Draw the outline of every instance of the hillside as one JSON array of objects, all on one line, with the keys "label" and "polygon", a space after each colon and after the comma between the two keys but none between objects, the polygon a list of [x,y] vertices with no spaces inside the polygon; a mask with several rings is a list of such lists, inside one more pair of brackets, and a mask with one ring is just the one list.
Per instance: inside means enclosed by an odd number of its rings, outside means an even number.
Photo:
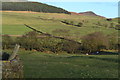
[{"label": "hillside", "polygon": [[[118,48],[120,43],[118,43],[118,30],[120,29],[116,29],[116,26],[120,27],[119,26],[118,19],[107,19],[97,15],[96,14],[92,12],[84,13],[81,14],[72,12],[72,14],[68,14],[68,12],[63,10],[58,10],[58,8],[48,6],[49,8],[46,7],[42,8],[45,5],[40,3],[35,3],[30,2],[28,3],[5,3],[2,5],[4,6],[4,10],[0,12],[1,14],[2,12],[2,46],[3,52],[6,52],[11,55],[14,51],[16,51],[17,50],[13,49],[15,45],[16,44],[20,45],[20,48],[16,56],[15,56],[13,61],[15,61],[19,57],[22,62],[23,66],[23,72],[24,78],[118,78]],[[20,66],[15,65],[15,69]],[[15,73],[18,72],[18,68],[15,72]],[[41,4],[42,5],[38,7],[39,4]],[[5,4],[8,6],[3,5]],[[4,71],[7,69],[3,70]]]},{"label": "hillside", "polygon": [[86,16],[90,16],[95,17],[93,16],[97,17],[106,18],[103,16],[97,15],[97,14],[91,11],[86,11],[88,12],[82,12],[78,13],[74,12],[69,12],[73,15],[77,15]]},{"label": "hillside", "polygon": [[[79,41],[81,37],[90,33],[101,31],[107,35],[108,34],[117,34],[118,32],[118,31],[114,29],[115,25],[117,25],[117,22],[115,21],[108,21],[105,19],[100,17],[94,16],[96,17],[91,16],[87,16],[73,15],[53,13],[38,13],[34,14],[30,12],[14,12],[7,11],[9,12],[4,12],[2,13],[3,19],[2,25],[4,26],[2,28],[3,34],[17,35],[21,35],[27,32],[31,31],[32,30],[28,28],[23,25],[26,24],[34,28],[43,32],[49,33],[56,36],[60,36],[65,37]],[[68,25],[61,22],[61,21],[65,21],[63,20],[72,21],[75,23],[73,24],[77,24],[82,21],[83,25],[82,27],[78,27],[73,25]],[[111,23],[114,23],[113,28],[111,28]]]},{"label": "hillside", "polygon": [[3,2],[2,5],[2,10],[4,11],[8,10],[15,11],[30,11],[39,12],[52,13],[62,13],[69,14],[69,12],[61,8],[56,7],[49,5],[41,3],[35,2]]}]

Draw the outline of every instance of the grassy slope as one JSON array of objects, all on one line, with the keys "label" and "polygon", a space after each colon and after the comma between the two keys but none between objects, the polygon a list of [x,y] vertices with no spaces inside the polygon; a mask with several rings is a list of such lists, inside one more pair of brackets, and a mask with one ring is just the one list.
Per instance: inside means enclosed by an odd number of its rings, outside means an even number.
[{"label": "grassy slope", "polygon": [[[26,78],[56,78],[64,78],[68,77],[75,78],[79,77],[82,78],[92,78],[90,77],[97,78],[113,78],[118,77],[118,63],[116,62],[118,58],[118,56],[116,55],[92,55],[88,56],[84,55],[77,55],[63,54],[59,55],[53,54],[44,54],[46,53],[28,51],[20,50],[19,53],[24,65],[24,74]],[[37,14],[27,13],[13,13],[3,12],[3,34],[11,34],[20,35],[25,33],[26,32],[31,31],[31,30],[27,28],[22,24],[27,24],[35,28],[44,32],[52,33],[53,30],[58,29],[65,29],[70,30],[70,35],[72,36],[76,36],[76,38],[74,38],[79,40],[79,37],[87,34],[93,32],[98,31],[102,31],[107,34],[116,33],[117,33],[117,31],[113,29],[107,28],[94,28],[91,26],[96,26],[94,23],[100,22],[110,24],[110,23],[101,18],[95,17],[81,16],[71,15],[52,13],[41,13]],[[60,22],[59,20],[63,20],[64,19],[73,20],[77,22],[77,21],[86,20],[90,21],[84,25],[88,27],[83,27],[79,28],[74,26],[66,25]],[[40,19],[41,17],[47,19],[54,19],[55,21],[48,20],[44,20]],[[10,52],[12,51],[8,51],[6,52]]]},{"label": "grassy slope", "polygon": [[[88,56],[84,55],[66,54],[64,54],[66,53],[57,55],[55,54],[47,54],[39,52],[29,51],[20,50],[18,54],[19,54],[21,59],[22,59],[24,66],[24,76],[27,78],[117,78],[118,76],[118,65],[117,61],[118,59],[118,55],[90,55]],[[7,50],[7,52],[12,52],[9,50]]]},{"label": "grassy slope", "polygon": [[[98,26],[95,24],[99,22],[98,21],[102,24],[108,24],[109,26],[110,22],[105,21],[105,19],[97,17],[84,16],[72,15],[65,14],[51,13],[35,13],[37,14],[29,13],[23,13],[7,12],[3,12],[3,34],[15,34],[20,35],[25,33],[26,32],[30,31],[31,30],[27,28],[22,24],[27,24],[35,28],[44,32],[51,33],[52,35],[52,31],[56,29],[63,29],[70,30],[69,35],[71,36],[75,36],[73,37],[77,40],[79,40],[81,36],[88,34],[92,32],[98,31],[102,31],[107,34],[116,33],[117,33],[117,31],[113,29],[109,28],[102,27],[98,28],[93,28],[93,26]],[[84,27],[78,27],[64,24],[59,21],[61,20],[65,20],[63,19],[71,20],[75,22],[81,22],[83,20],[87,20],[88,22],[89,23],[84,23]],[[42,18],[47,19],[49,20],[43,20],[39,18]],[[53,19],[55,21],[53,21],[48,19]],[[114,23],[116,24],[115,21]],[[67,32],[66,34],[68,34]],[[56,35],[55,33],[54,35]]]}]

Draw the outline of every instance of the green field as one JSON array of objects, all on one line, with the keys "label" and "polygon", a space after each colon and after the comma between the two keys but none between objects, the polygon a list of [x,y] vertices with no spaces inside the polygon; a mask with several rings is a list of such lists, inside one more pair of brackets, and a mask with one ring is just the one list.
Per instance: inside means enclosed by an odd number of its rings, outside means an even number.
[{"label": "green field", "polygon": [[[37,14],[29,13],[24,13],[8,12],[3,12],[2,15],[2,21],[3,19],[2,26],[3,24],[2,28],[3,34],[20,35],[24,34],[26,32],[31,31],[31,30],[25,27],[24,24],[26,24],[38,30],[40,30],[47,33],[50,33],[57,36],[63,36],[63,34],[69,36],[67,35],[72,36],[71,38],[76,40],[80,40],[80,37],[93,32],[101,31],[106,34],[117,34],[118,32],[118,31],[112,28],[107,28],[103,26],[105,25],[109,26],[112,23],[117,24],[117,22],[116,21],[112,21],[110,22],[106,21],[106,19],[99,17],[93,16],[95,17],[90,16],[86,16],[72,15],[65,14],[51,13],[35,13]],[[75,23],[84,21],[88,21],[83,23],[84,25],[82,27],[78,27],[70,25],[66,25],[66,24],[60,22],[61,20],[65,20],[66,19],[72,21],[76,22]],[[67,33],[60,34],[59,32],[57,33],[53,33],[54,29],[55,30],[58,29],[62,29],[70,31]],[[96,25],[99,21],[101,25],[101,26]]]},{"label": "green field", "polygon": [[[32,51],[28,51],[20,50],[19,53],[18,53],[24,65],[24,77],[27,78],[117,78],[118,76],[118,55],[83,55],[69,54],[63,53],[56,55],[58,54],[50,54],[39,52]],[[11,50],[4,50],[7,52],[11,53]]]},{"label": "green field", "polygon": [[[22,49],[19,49],[21,50],[17,53],[19,54],[24,66],[24,77],[27,78],[117,78],[118,76],[118,55],[97,55],[71,54],[60,52],[62,53],[51,53],[32,51],[26,51]],[[2,15],[2,32],[3,34],[14,35],[22,35],[26,33],[26,32],[33,31],[30,29],[23,25],[26,24],[32,27],[45,33],[49,33],[56,36],[69,36],[69,38],[71,38],[75,40],[80,41],[82,36],[87,35],[87,34],[100,31],[107,35],[109,34],[112,35],[117,35],[118,33],[118,31],[113,28],[110,28],[110,24],[113,23],[114,23],[114,27],[113,25],[114,28],[116,24],[118,24],[116,20],[110,21],[108,21],[104,18],[94,16],[88,16],[70,15],[66,14],[50,13],[25,13],[7,12],[3,12]],[[60,22],[63,20],[68,20],[73,21],[76,23],[84,21],[82,27],[79,27],[71,25],[67,25],[63,23]],[[67,31],[69,32],[59,32],[53,33],[53,31],[58,30],[59,30],[62,29]],[[12,51],[10,50],[4,50],[7,52],[12,53]],[[104,26],[108,25],[107,26],[107,27]],[[98,24],[99,22],[99,26]]]},{"label": "green field", "polygon": [[5,34],[16,35],[20,35],[30,31],[33,31],[23,25],[6,25],[2,27],[2,33]]}]

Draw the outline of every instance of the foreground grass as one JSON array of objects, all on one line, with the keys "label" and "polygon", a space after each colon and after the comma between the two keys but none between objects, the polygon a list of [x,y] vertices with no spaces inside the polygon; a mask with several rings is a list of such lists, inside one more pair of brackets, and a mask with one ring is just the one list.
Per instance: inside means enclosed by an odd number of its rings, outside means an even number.
[{"label": "foreground grass", "polygon": [[[22,61],[24,65],[24,77],[27,78],[117,78],[118,76],[118,55],[88,55],[83,55],[69,54],[63,53],[58,55],[54,54],[49,54],[38,52],[32,51],[28,51],[20,50],[18,54],[19,54]],[[6,51],[11,53],[11,50],[8,50]]]}]

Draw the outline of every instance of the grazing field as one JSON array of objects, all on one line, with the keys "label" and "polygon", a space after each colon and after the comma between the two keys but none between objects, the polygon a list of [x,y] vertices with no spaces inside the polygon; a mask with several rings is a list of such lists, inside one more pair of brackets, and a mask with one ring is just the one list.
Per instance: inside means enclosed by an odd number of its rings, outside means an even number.
[{"label": "grazing field", "polygon": [[[117,78],[118,76],[118,55],[111,55],[109,54],[114,54],[110,51],[103,52],[101,53],[105,55],[85,55],[80,53],[82,52],[78,50],[84,49],[84,46],[82,49],[80,44],[78,45],[79,44],[74,45],[74,43],[61,41],[61,43],[57,43],[61,39],[54,39],[49,37],[44,39],[45,38],[39,38],[34,35],[34,34],[27,37],[24,37],[16,39],[16,37],[20,36],[32,30],[26,27],[24,24],[26,24],[37,30],[39,30],[43,32],[43,33],[47,33],[51,34],[55,36],[66,37],[76,41],[81,41],[81,37],[82,37],[88,34],[96,32],[102,32],[106,35],[108,35],[106,37],[110,35],[114,38],[111,39],[114,39],[113,42],[110,47],[114,48],[114,46],[116,51],[116,45],[119,43],[113,43],[117,40],[115,40],[118,35],[118,31],[114,27],[118,24],[116,20],[108,21],[107,22],[106,18],[102,18],[97,16],[88,16],[72,15],[68,14],[48,13],[38,13],[16,12],[12,11],[14,12],[2,12],[2,30],[3,34],[5,34],[12,35],[13,39],[14,39],[12,43],[12,39],[7,36],[3,39],[5,46],[4,51],[11,53],[12,53],[12,51],[7,49],[11,49],[10,45],[18,44],[22,45],[20,50],[19,53],[18,53],[23,63],[24,67],[24,77],[27,78]],[[73,25],[62,23],[62,21],[67,21],[72,23],[77,24],[81,21],[83,25],[80,27]],[[72,53],[76,51],[78,53],[70,54],[70,49]],[[101,46],[97,45],[93,48],[97,48]],[[101,37],[97,36],[101,41]],[[29,51],[30,50],[38,50],[36,51]],[[23,50],[23,48],[27,50],[29,50],[27,51]],[[94,39],[97,41],[93,42],[94,43],[99,40]],[[7,44],[8,48],[5,48]],[[55,53],[54,53],[56,49],[58,52],[56,50],[56,55]],[[103,45],[101,42],[99,43]],[[106,40],[108,40],[107,37]],[[62,51],[67,51],[65,52]]]},{"label": "grazing field", "polygon": [[6,25],[2,27],[2,32],[3,34],[16,35],[22,35],[27,32],[32,31],[32,30],[28,28],[23,25]]},{"label": "grazing field", "polygon": [[[2,28],[3,34],[20,35],[24,34],[26,32],[31,31],[31,30],[25,27],[24,24],[26,24],[38,30],[40,30],[47,33],[50,33],[57,36],[72,36],[71,38],[76,40],[80,40],[80,37],[93,32],[101,31],[106,34],[117,34],[118,32],[118,31],[112,28],[109,28],[110,24],[112,23],[117,24],[117,22],[113,20],[114,21],[109,22],[104,18],[93,16],[95,17],[89,16],[72,15],[66,14],[50,13],[36,13],[36,14],[31,13],[27,12],[29,13],[19,12],[21,13],[15,12],[2,12],[2,21],[3,19],[2,26],[3,24]],[[83,22],[83,26],[82,27],[78,27],[71,25],[67,25],[61,22],[62,20],[66,20],[64,19],[71,21],[73,21],[75,23],[79,22]],[[58,32],[56,33],[53,31],[59,30],[61,29],[63,30],[67,30],[67,32],[61,32],[63,33]]]},{"label": "grazing field", "polygon": [[[27,78],[117,78],[118,76],[118,55],[84,55],[68,54],[64,53],[56,54],[51,54],[39,52],[32,51],[28,51],[20,50],[19,53],[18,53],[24,65],[24,77]],[[13,51],[9,50],[5,50],[5,51],[10,53]]]}]

